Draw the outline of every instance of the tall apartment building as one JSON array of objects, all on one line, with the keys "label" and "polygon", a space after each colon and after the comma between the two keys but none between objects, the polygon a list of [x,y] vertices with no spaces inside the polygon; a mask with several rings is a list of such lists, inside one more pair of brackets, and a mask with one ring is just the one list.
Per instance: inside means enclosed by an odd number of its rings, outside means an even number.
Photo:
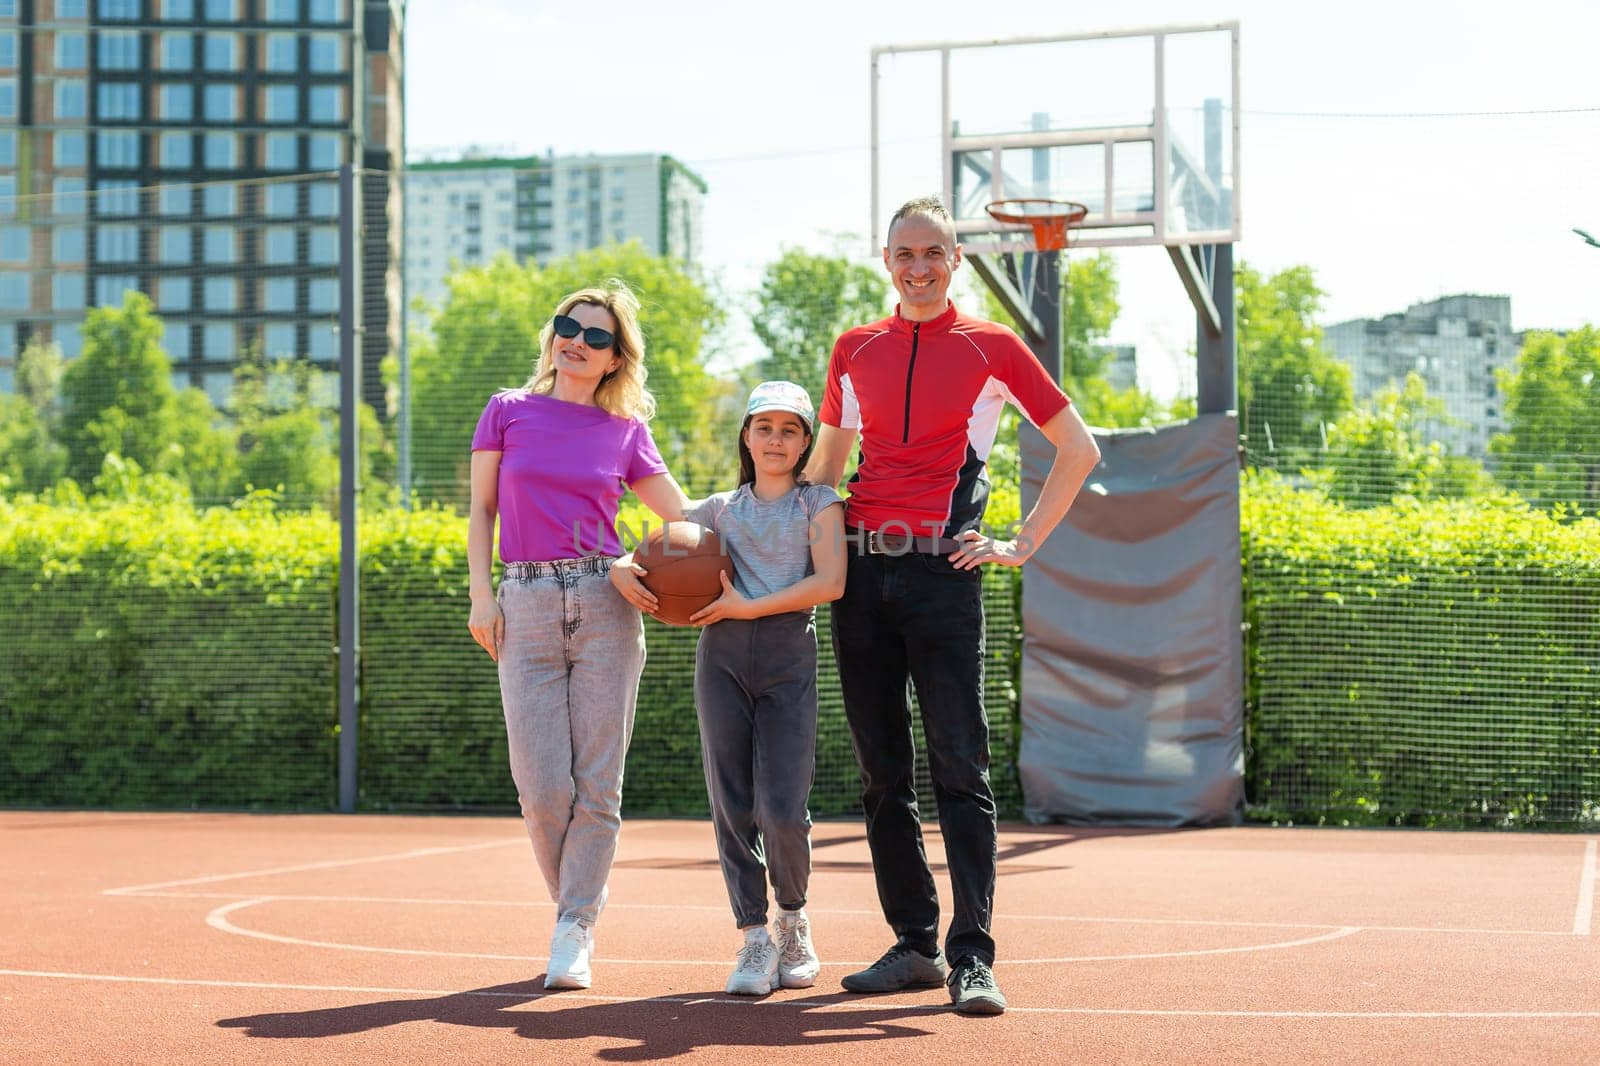
[{"label": "tall apartment building", "polygon": [[[258,346],[268,357],[300,357],[331,369],[337,362],[338,191],[334,171],[348,161],[386,173],[401,157],[403,0],[0,0],[0,330],[0,386],[9,388],[16,355],[32,337],[55,341],[69,358],[79,353],[86,308],[119,304],[129,288],[147,292],[166,325],[164,343],[180,384],[201,386],[217,401],[226,396],[239,353]],[[379,363],[399,334],[396,190],[379,173],[363,180],[365,218],[363,320],[364,397],[383,410]]]},{"label": "tall apartment building", "polygon": [[595,156],[496,158],[469,155],[456,161],[410,163],[406,177],[406,263],[408,294],[438,305],[445,298],[444,280],[454,265],[484,264],[502,253],[541,263],[609,243],[636,240],[652,252],[695,264],[700,256],[705,182],[671,156],[650,154]]},{"label": "tall apartment building", "polygon": [[1496,371],[1514,368],[1520,348],[1520,338],[1512,332],[1510,297],[1461,294],[1412,305],[1404,311],[1375,319],[1359,319],[1328,326],[1324,332],[1330,352],[1351,366],[1355,399],[1367,399],[1383,388],[1400,385],[1410,371],[1422,375],[1430,397],[1443,401],[1450,422],[1430,427],[1431,435],[1453,453],[1484,458],[1490,438],[1506,429],[1504,399]]}]

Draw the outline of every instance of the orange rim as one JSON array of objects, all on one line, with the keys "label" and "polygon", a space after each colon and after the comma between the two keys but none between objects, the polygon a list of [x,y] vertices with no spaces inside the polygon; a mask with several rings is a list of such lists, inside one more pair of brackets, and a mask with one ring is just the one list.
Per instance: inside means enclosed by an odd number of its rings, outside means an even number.
[{"label": "orange rim", "polygon": [[1089,209],[1081,203],[1043,198],[1012,198],[990,202],[986,209],[991,218],[1001,222],[1029,225],[1033,230],[1037,251],[1063,250],[1069,243],[1069,229],[1081,223],[1087,215]]}]

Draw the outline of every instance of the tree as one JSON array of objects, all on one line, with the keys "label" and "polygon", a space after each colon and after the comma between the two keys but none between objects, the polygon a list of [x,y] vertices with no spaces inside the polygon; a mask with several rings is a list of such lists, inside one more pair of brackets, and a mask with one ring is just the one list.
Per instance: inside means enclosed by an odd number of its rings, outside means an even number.
[{"label": "tree", "polygon": [[695,479],[696,451],[709,443],[721,454],[733,452],[733,439],[710,441],[718,391],[704,366],[701,350],[705,335],[721,317],[701,284],[673,261],[648,254],[636,243],[593,250],[541,267],[502,257],[485,266],[462,269],[448,278],[449,297],[433,314],[430,331],[412,343],[413,467],[417,492],[429,498],[465,501],[473,430],[487,400],[496,390],[523,385],[537,365],[539,334],[562,295],[618,277],[640,297],[649,388],[657,399],[659,413],[651,431],[670,467],[686,484]]},{"label": "tree", "polygon": [[59,385],[63,366],[59,349],[51,344],[31,340],[19,356],[15,374],[15,395],[0,395],[0,477],[9,488],[38,493],[55,482],[64,474],[67,462],[66,450],[55,438],[54,426],[59,410]]},{"label": "tree", "polygon": [[889,288],[887,276],[881,267],[853,262],[846,256],[815,254],[789,247],[765,269],[756,292],[752,328],[769,353],[755,365],[760,380],[788,379],[805,387],[815,403],[820,403],[833,343],[848,328],[880,318],[885,311]]},{"label": "tree", "polygon": [[1242,262],[1235,274],[1240,414],[1252,464],[1265,463],[1274,452],[1308,453],[1320,447],[1324,426],[1336,422],[1352,405],[1350,368],[1332,357],[1323,344],[1322,330],[1313,324],[1322,297],[1309,266],[1293,266],[1266,278]]},{"label": "tree", "polygon": [[170,438],[165,417],[175,399],[169,360],[160,345],[163,327],[143,293],[129,291],[121,308],[97,308],[89,310],[83,332],[83,354],[68,365],[61,379],[62,401],[61,438],[68,451],[68,474],[87,485],[100,471],[107,453],[134,460],[142,469],[154,469]]},{"label": "tree", "polygon": [[1491,451],[1500,458],[1504,479],[1533,499],[1571,501],[1590,509],[1600,506],[1600,328],[1590,325],[1563,335],[1546,332],[1528,334],[1514,372],[1502,379],[1510,431],[1491,442]]}]

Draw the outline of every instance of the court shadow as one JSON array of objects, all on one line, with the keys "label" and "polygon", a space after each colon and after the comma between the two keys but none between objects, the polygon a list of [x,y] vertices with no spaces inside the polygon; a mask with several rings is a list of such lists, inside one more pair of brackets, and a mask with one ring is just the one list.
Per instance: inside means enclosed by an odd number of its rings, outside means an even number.
[{"label": "court shadow", "polygon": [[[217,1020],[218,1028],[242,1029],[247,1036],[266,1039],[312,1039],[343,1036],[417,1022],[504,1029],[521,1038],[552,1045],[580,1041],[605,1040],[624,1044],[592,1053],[602,1061],[631,1062],[668,1058],[706,1048],[735,1047],[785,1049],[932,1036],[932,1030],[914,1023],[930,1014],[928,1007],[905,1005],[887,1006],[845,994],[817,996],[789,1003],[733,1002],[720,990],[617,1002],[572,1001],[572,1006],[556,1006],[561,994],[545,992],[540,981],[532,980],[427,998],[392,1000],[304,1011],[272,1013]],[[513,1008],[538,1000],[555,1001],[533,1010]]]}]

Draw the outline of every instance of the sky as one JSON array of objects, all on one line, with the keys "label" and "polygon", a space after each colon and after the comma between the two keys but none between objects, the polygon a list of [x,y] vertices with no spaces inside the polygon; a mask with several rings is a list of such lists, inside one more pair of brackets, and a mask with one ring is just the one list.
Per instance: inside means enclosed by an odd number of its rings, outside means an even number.
[{"label": "sky", "polygon": [[[1571,228],[1600,228],[1600,4],[1546,0],[1506,3],[1348,0],[1339,4],[1249,0],[1123,0],[1115,5],[1013,0],[994,6],[930,0],[912,6],[812,0],[781,20],[778,5],[712,2],[533,3],[526,0],[410,0],[407,29],[407,137],[411,158],[480,146],[509,153],[666,153],[684,162],[707,181],[703,265],[743,309],[763,267],[789,245],[882,263],[871,251],[869,58],[872,47],[1238,20],[1241,28],[1241,237],[1235,257],[1263,272],[1309,264],[1324,292],[1322,324],[1401,311],[1411,303],[1459,292],[1509,295],[1515,328],[1570,328],[1600,320],[1600,249],[1587,246]],[[1163,397],[1192,392],[1193,312],[1164,251],[1146,247],[1117,250],[1122,311],[1109,339],[1138,346],[1142,384]],[[1018,63],[1009,85],[990,72],[988,87],[1021,114],[1077,96],[1079,82],[1042,64]],[[754,337],[736,324],[720,342],[719,361],[738,362],[760,354]],[[912,89],[908,105],[939,125],[938,82]],[[894,201],[939,188],[939,174],[930,172],[921,187],[885,191]],[[1129,81],[1107,78],[1112,95]]]}]

